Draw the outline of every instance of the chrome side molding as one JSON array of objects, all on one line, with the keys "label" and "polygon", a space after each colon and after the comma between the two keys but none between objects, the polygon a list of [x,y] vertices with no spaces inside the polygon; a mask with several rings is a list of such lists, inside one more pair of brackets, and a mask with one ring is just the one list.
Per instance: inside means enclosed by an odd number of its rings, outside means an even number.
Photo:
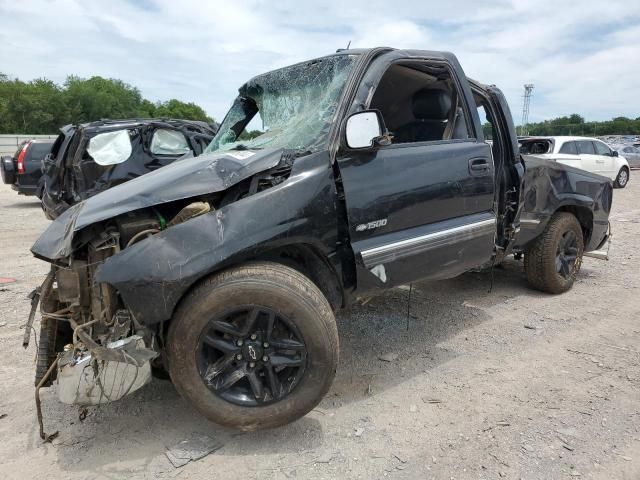
[{"label": "chrome side molding", "polygon": [[495,234],[496,221],[495,217],[489,219],[454,227],[449,229],[439,231],[420,236],[402,240],[361,251],[361,254],[365,265],[368,269],[379,264],[383,264],[410,256],[426,252],[427,251],[448,244],[463,241],[482,236]]}]

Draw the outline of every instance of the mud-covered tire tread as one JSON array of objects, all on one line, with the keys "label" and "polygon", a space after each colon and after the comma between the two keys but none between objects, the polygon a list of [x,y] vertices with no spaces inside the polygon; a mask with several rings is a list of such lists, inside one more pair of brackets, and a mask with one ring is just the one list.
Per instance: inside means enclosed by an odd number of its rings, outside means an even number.
[{"label": "mud-covered tire tread", "polygon": [[[614,183],[614,187],[617,188],[625,188],[629,181],[630,177],[630,172],[628,168],[623,166],[619,171],[616,177],[616,179]],[[627,173],[627,179],[626,184],[622,185],[619,183],[619,178],[620,174],[624,169]]]},{"label": "mud-covered tire tread", "polygon": [[549,293],[556,294],[568,291],[574,283],[577,270],[570,280],[563,280],[556,272],[555,261],[558,238],[569,228],[573,229],[577,234],[581,249],[578,261],[580,261],[584,250],[584,243],[582,229],[577,219],[573,214],[566,212],[558,212],[552,216],[542,234],[536,238],[526,251],[524,257],[524,267],[528,282],[535,289]]},{"label": "mud-covered tire tread", "polygon": [[[338,364],[339,346],[338,332],[334,314],[328,301],[317,286],[307,277],[293,268],[274,262],[250,262],[212,275],[203,280],[180,302],[169,327],[167,347],[170,373],[174,384],[181,395],[192,403],[198,411],[216,423],[232,428],[248,431],[274,428],[291,422],[303,416],[314,408],[328,391],[333,381]],[[297,406],[285,417],[273,416],[257,422],[247,420],[242,412],[248,408],[230,405],[229,409],[236,409],[239,414],[212,418],[205,405],[199,404],[198,400],[190,397],[181,384],[183,379],[175,376],[175,358],[176,336],[180,334],[182,320],[186,317],[187,312],[200,302],[206,294],[222,287],[248,283],[260,283],[269,287],[274,287],[288,291],[288,295],[294,295],[310,308],[316,311],[316,318],[323,327],[325,347],[333,354],[330,368],[331,374],[326,377],[319,393],[312,403]],[[254,409],[263,407],[249,407]]]}]

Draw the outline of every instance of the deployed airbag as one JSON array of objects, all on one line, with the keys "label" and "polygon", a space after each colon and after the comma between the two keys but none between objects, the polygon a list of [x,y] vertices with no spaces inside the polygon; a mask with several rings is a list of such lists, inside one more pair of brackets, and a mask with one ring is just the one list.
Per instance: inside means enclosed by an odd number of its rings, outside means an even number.
[{"label": "deployed airbag", "polygon": [[87,149],[89,154],[97,164],[102,166],[119,164],[124,162],[131,156],[132,148],[129,132],[125,129],[112,132],[108,132],[97,135],[90,140]]},{"label": "deployed airbag", "polygon": [[150,147],[152,154],[165,155],[171,155],[182,154],[190,152],[191,150],[183,133],[175,130],[165,129],[159,129],[154,132]]}]

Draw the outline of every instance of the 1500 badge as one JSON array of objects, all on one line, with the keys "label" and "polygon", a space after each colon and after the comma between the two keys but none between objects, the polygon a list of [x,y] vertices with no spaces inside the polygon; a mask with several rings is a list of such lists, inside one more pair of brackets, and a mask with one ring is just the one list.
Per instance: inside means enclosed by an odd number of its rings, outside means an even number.
[{"label": "1500 badge", "polygon": [[384,226],[388,223],[386,218],[383,219],[381,219],[366,223],[357,225],[355,229],[356,229],[356,231],[360,232],[373,229]]}]

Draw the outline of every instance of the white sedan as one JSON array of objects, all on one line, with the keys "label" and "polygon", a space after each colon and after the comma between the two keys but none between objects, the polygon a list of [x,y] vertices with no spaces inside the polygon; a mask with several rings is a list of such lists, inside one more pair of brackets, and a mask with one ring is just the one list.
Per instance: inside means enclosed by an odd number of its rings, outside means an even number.
[{"label": "white sedan", "polygon": [[628,184],[630,168],[627,160],[623,157],[619,156],[617,151],[613,150],[606,144],[598,139],[585,137],[555,136],[553,137],[528,137],[520,139],[520,154],[525,155],[532,155],[554,161],[585,170],[607,177],[614,181],[614,187],[623,188]]}]

